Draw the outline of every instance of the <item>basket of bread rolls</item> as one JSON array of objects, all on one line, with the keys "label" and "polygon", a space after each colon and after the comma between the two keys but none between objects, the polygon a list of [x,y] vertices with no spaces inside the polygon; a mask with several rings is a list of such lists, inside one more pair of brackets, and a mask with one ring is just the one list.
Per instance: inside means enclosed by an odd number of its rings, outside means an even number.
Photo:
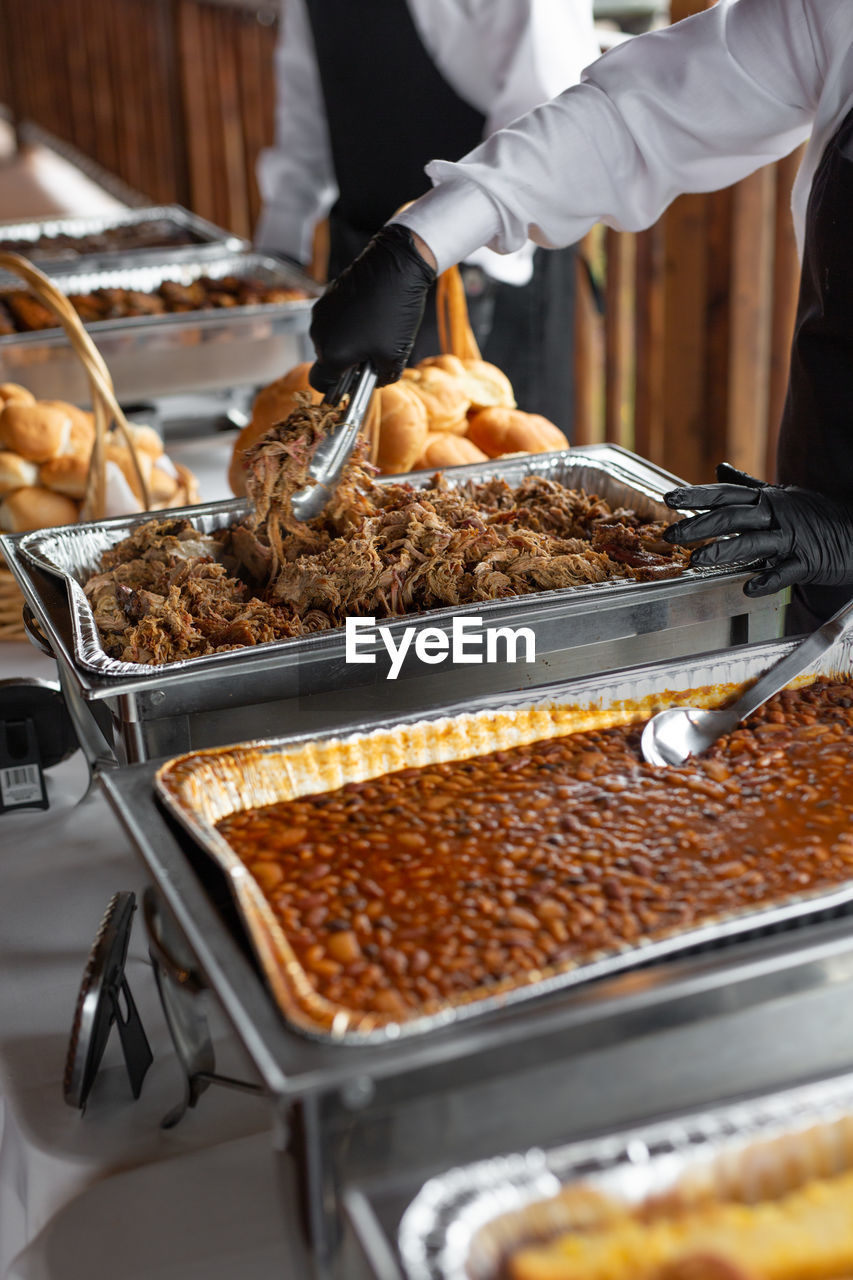
[{"label": "basket of bread rolls", "polygon": [[[455,267],[440,275],[437,292],[438,327],[442,353],[427,358],[405,371],[399,381],[376,390],[363,428],[370,442],[370,458],[383,475],[481,462],[511,454],[541,453],[570,447],[564,433],[545,417],[518,409],[510,381],[498,367],[482,359],[470,326],[461,277]],[[309,363],[302,363],[259,391],[253,403],[252,419],[236,439],[228,476],[233,493],[242,496],[246,491],[245,454],[248,448],[306,399],[318,404],[321,398],[308,382]]]},{"label": "basket of bread rolls", "polygon": [[[37,400],[27,388],[13,383],[0,383],[0,532],[18,533],[132,512],[189,504],[199,500],[193,474],[166,456],[160,436],[151,427],[128,423],[114,396],[111,378],[102,357],[67,300],[36,267],[16,254],[0,252],[0,267],[23,277],[39,298],[55,312],[88,376],[92,408],[90,412],[62,400]],[[25,635],[21,617],[24,600],[0,553],[0,639],[19,639]]]}]

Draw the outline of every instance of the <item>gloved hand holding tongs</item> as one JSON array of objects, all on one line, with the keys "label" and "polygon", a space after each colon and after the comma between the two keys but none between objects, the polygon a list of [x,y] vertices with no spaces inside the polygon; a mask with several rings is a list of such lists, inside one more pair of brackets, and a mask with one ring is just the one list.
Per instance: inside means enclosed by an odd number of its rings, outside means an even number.
[{"label": "gloved hand holding tongs", "polygon": [[333,495],[355,446],[377,379],[376,371],[370,363],[348,368],[324,398],[324,405],[336,407],[347,394],[349,402],[340,420],[318,445],[308,467],[308,477],[313,481],[293,494],[290,501],[292,515],[297,521],[306,522],[320,515]]}]

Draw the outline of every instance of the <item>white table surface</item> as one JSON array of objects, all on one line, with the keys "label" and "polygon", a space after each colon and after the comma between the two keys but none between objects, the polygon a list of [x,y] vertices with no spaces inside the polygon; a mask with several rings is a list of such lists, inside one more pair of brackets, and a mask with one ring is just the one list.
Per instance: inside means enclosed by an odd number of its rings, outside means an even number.
[{"label": "white table surface", "polygon": [[[63,1101],[63,1067],[78,988],[94,934],[111,896],[118,890],[142,891],[143,869],[99,790],[86,795],[87,775],[80,752],[46,774],[51,808],[0,814],[0,1280],[96,1280],[100,1277],[227,1280],[296,1275],[286,1264],[287,1245],[273,1163],[269,1103],[251,1095],[213,1087],[173,1130],[162,1131],[159,1121],[181,1097],[181,1077],[156,991],[141,920],[135,916],[126,973],[155,1057],[137,1102],[132,1100],[115,1029],[84,1115]],[[204,499],[227,496],[224,474],[231,436],[168,449],[198,472]],[[23,642],[0,644],[0,679],[29,675],[55,680],[55,664]],[[219,1071],[252,1079],[251,1067],[212,1003],[209,1011]]]}]

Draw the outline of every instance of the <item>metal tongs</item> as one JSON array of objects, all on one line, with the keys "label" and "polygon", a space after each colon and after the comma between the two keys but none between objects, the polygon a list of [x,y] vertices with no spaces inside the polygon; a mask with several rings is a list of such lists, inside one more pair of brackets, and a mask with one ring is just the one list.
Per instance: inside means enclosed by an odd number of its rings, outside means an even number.
[{"label": "metal tongs", "polygon": [[353,451],[377,378],[377,372],[369,362],[349,368],[323,400],[323,404],[330,407],[338,407],[345,395],[349,395],[349,402],[339,423],[318,446],[308,468],[308,475],[313,481],[291,496],[291,511],[296,520],[306,522],[321,514],[337,487],[345,466]]}]

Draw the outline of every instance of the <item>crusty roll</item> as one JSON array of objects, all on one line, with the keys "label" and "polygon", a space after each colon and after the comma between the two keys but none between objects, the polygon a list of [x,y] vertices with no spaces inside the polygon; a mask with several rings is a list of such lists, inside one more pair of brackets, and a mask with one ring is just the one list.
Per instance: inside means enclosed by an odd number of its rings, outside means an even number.
[{"label": "crusty roll", "polygon": [[[165,450],[162,439],[155,429],[145,424],[127,423],[130,436],[137,451],[145,453],[153,460],[161,456]],[[116,443],[124,443],[124,438],[120,432],[116,432]]]},{"label": "crusty roll", "polygon": [[21,487],[5,496],[0,503],[0,530],[15,533],[26,532],[43,528],[74,523],[78,518],[78,505],[70,498],[40,486]]},{"label": "crusty roll", "polygon": [[71,418],[71,428],[69,438],[64,452],[84,452],[88,455],[93,447],[95,436],[94,416],[91,412],[83,410],[68,402],[60,400],[41,400],[39,405],[65,412]]},{"label": "crusty roll", "polygon": [[487,461],[487,455],[468,438],[445,432],[430,432],[427,437],[426,444],[421,456],[414,464],[414,469],[431,468],[439,468]]},{"label": "crusty roll", "polygon": [[509,408],[486,408],[471,416],[469,420],[468,437],[491,458],[513,452],[538,453],[569,448],[569,442],[563,433],[552,423],[544,417]]},{"label": "crusty roll", "polygon": [[[134,495],[140,502],[144,499],[130,451],[126,446],[108,442],[104,450],[105,461],[111,461],[116,464]],[[138,449],[137,454],[140,470],[150,489],[150,481],[153,465],[151,457]]]},{"label": "crusty roll", "polygon": [[413,386],[408,381],[403,380],[383,387],[376,394],[381,397],[380,406],[381,412],[377,464],[381,472],[388,474],[399,474],[410,470],[423,451],[428,433],[428,418],[426,406]]},{"label": "crusty roll", "polygon": [[19,454],[0,450],[0,494],[5,494],[25,486],[32,486],[38,484],[39,469],[36,464],[21,458]]},{"label": "crusty roll", "polygon": [[82,500],[85,496],[87,478],[89,467],[89,454],[81,450],[75,450],[43,463],[39,469],[39,482],[42,486],[77,500]]},{"label": "crusty roll", "polygon": [[463,387],[470,400],[470,410],[474,411],[487,407],[516,407],[516,402],[512,386],[506,375],[495,365],[480,359],[462,358],[452,354],[444,354],[422,359],[416,368],[421,369],[429,367],[437,368],[454,377],[459,386]]},{"label": "crusty roll", "polygon": [[414,389],[426,407],[430,431],[436,432],[451,432],[462,435],[467,429],[467,413],[471,404],[464,382],[453,373],[434,365],[421,365],[403,371],[403,380]]},{"label": "crusty roll", "polygon": [[26,388],[18,384],[11,382],[0,383],[0,406],[11,401],[28,404],[34,404],[37,398]]},{"label": "crusty roll", "polygon": [[171,505],[175,505],[175,499],[181,484],[180,476],[175,465],[165,454],[161,454],[154,462],[148,480],[152,506],[160,508]]},{"label": "crusty roll", "polygon": [[495,365],[482,360],[466,359],[464,364],[467,380],[466,384],[471,400],[472,411],[490,407],[499,407],[514,408],[516,404],[513,388],[507,376]]},{"label": "crusty roll", "polygon": [[12,451],[33,462],[42,463],[66,451],[71,437],[71,418],[64,410],[12,400],[7,402],[0,413],[0,447]]}]

